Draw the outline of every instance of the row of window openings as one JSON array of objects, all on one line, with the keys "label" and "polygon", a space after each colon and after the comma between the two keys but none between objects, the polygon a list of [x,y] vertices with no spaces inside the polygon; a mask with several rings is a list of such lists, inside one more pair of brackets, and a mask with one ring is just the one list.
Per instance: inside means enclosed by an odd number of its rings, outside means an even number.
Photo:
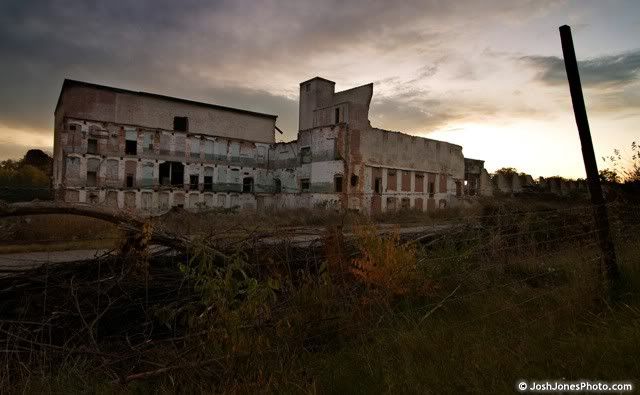
[{"label": "row of window openings", "polygon": [[[137,140],[127,139],[125,142],[125,155],[137,155]],[[98,154],[98,143],[97,139],[90,138],[87,142],[87,153],[92,154]],[[153,144],[149,143],[144,146],[143,149],[144,152],[153,152]],[[263,161],[265,155],[259,150],[257,154],[257,161]],[[189,155],[193,158],[199,158],[201,153],[197,152],[193,152]],[[213,155],[213,153],[209,153],[205,152],[205,156]],[[181,152],[180,150],[175,152]],[[309,157],[309,163],[310,161],[310,155]]]},{"label": "row of window openings", "polygon": [[[243,177],[242,192],[245,193],[252,193],[254,190],[254,181],[252,177]],[[97,186],[97,172],[93,171],[88,171],[86,185],[89,187],[93,187]],[[203,191],[213,191],[213,176],[203,176]],[[192,189],[198,189],[199,185],[199,175],[190,175],[189,186]],[[134,188],[134,174],[126,174],[125,184],[127,188]],[[173,182],[173,183],[166,179],[161,179],[161,185],[183,186],[183,182]]]},{"label": "row of window openings", "polygon": [[[375,178],[374,183],[374,193],[379,194],[383,193],[382,192],[382,178],[377,177],[379,178]],[[435,183],[431,181],[428,184],[428,190],[427,190],[431,198],[433,196],[435,192]],[[425,177],[416,175],[416,184],[422,184],[424,178]],[[394,178],[395,174],[396,173],[391,173],[389,175]]]},{"label": "row of window openings", "polygon": [[[176,186],[183,186],[184,168],[180,164],[169,162],[165,162],[160,169],[160,185],[167,186],[171,185]],[[252,177],[244,177],[242,189],[243,193],[251,193],[254,189],[254,182]],[[87,186],[97,186],[97,171],[87,171]],[[334,190],[337,194],[343,192],[343,176],[334,176]],[[213,176],[203,176],[203,188],[205,191],[213,189]],[[310,192],[310,179],[305,178],[300,180],[300,187],[302,192]],[[197,189],[199,182],[199,175],[190,175],[189,182],[190,188]],[[382,193],[382,178],[375,178],[374,183],[374,193],[378,194]],[[126,187],[131,188],[134,186],[134,175],[130,173],[126,175]],[[433,197],[435,189],[435,182],[429,182],[428,191],[430,197]],[[352,188],[358,185],[358,175],[352,175],[350,180]],[[281,183],[279,179],[274,179],[275,188],[277,193],[281,192]]]}]

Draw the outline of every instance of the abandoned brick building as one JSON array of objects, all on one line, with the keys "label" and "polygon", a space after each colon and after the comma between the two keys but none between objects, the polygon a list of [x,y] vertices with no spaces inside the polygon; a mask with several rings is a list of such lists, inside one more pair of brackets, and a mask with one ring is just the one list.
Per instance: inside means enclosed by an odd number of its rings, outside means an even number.
[{"label": "abandoned brick building", "polygon": [[369,213],[410,208],[429,210],[455,204],[467,194],[489,194],[482,161],[465,161],[461,146],[372,127],[368,119],[369,107],[373,92],[373,83],[336,93],[334,82],[317,77],[300,84],[299,127],[297,141],[275,143],[277,116],[142,92],[138,92],[70,80],[64,81],[55,111],[53,184],[58,200],[96,204],[127,209],[153,211],[179,206],[191,209],[214,207],[266,208],[271,207],[342,207]]}]

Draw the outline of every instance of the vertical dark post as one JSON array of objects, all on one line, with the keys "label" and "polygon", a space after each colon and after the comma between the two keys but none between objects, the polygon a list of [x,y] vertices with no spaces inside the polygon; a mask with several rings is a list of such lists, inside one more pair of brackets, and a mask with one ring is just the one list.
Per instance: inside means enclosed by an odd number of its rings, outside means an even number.
[{"label": "vertical dark post", "polygon": [[598,235],[599,244],[602,251],[604,267],[609,281],[614,282],[619,278],[619,274],[614,247],[610,234],[607,210],[603,196],[599,176],[583,95],[571,31],[568,25],[559,27],[565,65],[574,111],[577,126],[581,142],[583,157]]}]

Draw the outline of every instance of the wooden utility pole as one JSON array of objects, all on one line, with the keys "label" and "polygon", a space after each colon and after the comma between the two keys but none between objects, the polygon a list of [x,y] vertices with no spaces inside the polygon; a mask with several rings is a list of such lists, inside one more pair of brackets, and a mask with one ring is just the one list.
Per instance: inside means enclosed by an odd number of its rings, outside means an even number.
[{"label": "wooden utility pole", "polygon": [[608,280],[613,283],[619,279],[619,271],[617,266],[614,246],[610,234],[608,215],[602,191],[586,110],[570,26],[564,25],[559,28],[565,65],[574,111],[577,126],[581,142],[582,152],[594,214],[600,248],[602,252],[605,272]]}]

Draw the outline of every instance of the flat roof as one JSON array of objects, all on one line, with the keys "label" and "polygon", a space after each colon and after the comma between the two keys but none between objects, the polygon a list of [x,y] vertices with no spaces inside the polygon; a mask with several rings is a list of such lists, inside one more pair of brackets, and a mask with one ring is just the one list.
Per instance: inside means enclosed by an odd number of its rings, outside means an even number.
[{"label": "flat roof", "polygon": [[73,86],[80,86],[109,91],[159,99],[180,103],[193,105],[210,108],[227,111],[268,118],[272,119],[276,119],[277,115],[268,114],[230,107],[223,106],[214,104],[173,97],[141,91],[135,91],[81,81],[69,79],[65,79],[63,83],[59,97],[56,106],[56,112],[61,102],[62,94],[66,88]]}]

